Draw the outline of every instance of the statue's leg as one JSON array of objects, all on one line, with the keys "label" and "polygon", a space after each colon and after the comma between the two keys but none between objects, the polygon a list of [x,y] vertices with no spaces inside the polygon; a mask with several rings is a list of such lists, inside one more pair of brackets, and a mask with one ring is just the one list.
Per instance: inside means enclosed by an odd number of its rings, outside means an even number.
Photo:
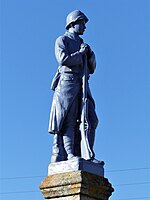
[{"label": "statue's leg", "polygon": [[70,159],[75,156],[74,152],[74,148],[75,142],[74,143],[75,137],[75,136],[77,125],[77,120],[78,104],[78,98],[76,97],[71,106],[65,119],[62,130],[63,136],[63,138],[64,148],[67,154],[67,158]]},{"label": "statue's leg", "polygon": [[62,134],[55,134],[54,137],[53,145],[52,149],[52,153],[51,162],[57,162],[66,160],[66,153],[63,146],[63,141]]},{"label": "statue's leg", "polygon": [[89,106],[88,111],[88,115],[91,127],[91,129],[88,137],[91,150],[93,151],[93,157],[91,159],[92,162],[99,164],[104,165],[104,162],[99,160],[95,159],[95,154],[93,149],[95,137],[95,131],[97,127],[98,123],[98,119],[96,114],[95,109],[93,102],[89,100],[89,104],[88,104]]},{"label": "statue's leg", "polygon": [[94,145],[95,135],[95,131],[97,127],[98,123],[98,119],[96,114],[95,109],[93,102],[89,100],[88,105],[88,116],[90,123],[91,128],[88,136],[89,144],[91,149],[93,153],[93,159],[95,156],[95,154],[93,149]]},{"label": "statue's leg", "polygon": [[74,155],[80,157],[81,157],[81,133],[79,129],[79,122],[76,129],[75,137],[74,146]]}]

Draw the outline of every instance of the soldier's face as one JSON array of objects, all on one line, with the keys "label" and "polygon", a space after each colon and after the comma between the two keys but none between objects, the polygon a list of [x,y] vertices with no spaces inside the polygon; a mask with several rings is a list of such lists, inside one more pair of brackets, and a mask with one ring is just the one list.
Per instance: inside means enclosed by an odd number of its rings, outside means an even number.
[{"label": "soldier's face", "polygon": [[75,32],[79,35],[83,35],[84,32],[86,28],[85,23],[85,21],[83,20],[79,20],[81,21],[78,21],[74,24],[73,29],[74,27],[74,32]]}]

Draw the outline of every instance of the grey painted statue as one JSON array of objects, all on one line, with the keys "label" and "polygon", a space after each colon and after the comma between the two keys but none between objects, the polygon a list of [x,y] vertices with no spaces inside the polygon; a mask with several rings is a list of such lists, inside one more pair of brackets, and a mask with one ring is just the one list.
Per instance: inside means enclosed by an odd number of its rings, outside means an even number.
[{"label": "grey painted statue", "polygon": [[88,81],[90,74],[94,73],[96,66],[96,62],[94,53],[91,49],[89,45],[85,44],[83,40],[80,36],[84,33],[88,19],[85,14],[78,10],[76,10],[67,15],[66,26],[67,30],[64,35],[57,38],[55,45],[55,53],[59,66],[55,76],[53,79],[51,87],[54,91],[54,95],[50,114],[49,129],[49,133],[54,134],[54,141],[52,149],[52,153],[51,162],[56,162],[74,159],[81,157],[92,162],[98,163],[102,162],[95,159],[95,155],[93,149],[94,142],[95,136],[95,131],[98,124],[98,119],[95,110],[95,104],[90,91]]}]

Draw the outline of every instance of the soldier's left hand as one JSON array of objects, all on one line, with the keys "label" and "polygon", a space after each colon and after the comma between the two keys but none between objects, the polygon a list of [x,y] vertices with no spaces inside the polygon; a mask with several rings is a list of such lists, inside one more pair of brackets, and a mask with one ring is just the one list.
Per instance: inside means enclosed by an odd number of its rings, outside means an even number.
[{"label": "soldier's left hand", "polygon": [[85,131],[89,131],[90,129],[90,123],[86,120],[84,123],[84,129]]}]

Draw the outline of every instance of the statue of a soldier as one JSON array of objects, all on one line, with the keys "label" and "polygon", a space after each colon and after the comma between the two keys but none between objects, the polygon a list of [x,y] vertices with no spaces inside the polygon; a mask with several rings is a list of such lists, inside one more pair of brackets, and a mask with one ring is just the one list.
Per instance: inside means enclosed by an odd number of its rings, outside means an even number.
[{"label": "statue of a soldier", "polygon": [[[88,83],[89,76],[94,73],[96,66],[95,56],[89,45],[85,44],[80,36],[84,33],[88,19],[85,14],[78,10],[74,10],[67,16],[66,25],[67,30],[64,35],[57,38],[55,45],[55,53],[59,66],[56,74],[52,82],[51,88],[54,90],[54,95],[50,115],[49,129],[49,133],[54,134],[54,141],[52,151],[52,155],[51,162],[56,162],[68,160],[77,158],[82,156],[82,151],[84,151],[81,147],[81,129],[80,131],[83,94],[83,83],[84,67],[88,67],[87,68],[87,74],[88,78],[86,79],[87,99],[88,104],[87,109],[87,116],[88,120],[84,123],[85,130],[89,129],[86,136],[86,142],[85,149],[89,150],[89,157],[90,158],[86,159],[96,163],[100,163],[100,161],[96,160],[93,148],[95,136],[95,130],[98,124],[98,119],[95,110],[95,104],[90,91]],[[86,59],[86,66],[84,60]]]}]

